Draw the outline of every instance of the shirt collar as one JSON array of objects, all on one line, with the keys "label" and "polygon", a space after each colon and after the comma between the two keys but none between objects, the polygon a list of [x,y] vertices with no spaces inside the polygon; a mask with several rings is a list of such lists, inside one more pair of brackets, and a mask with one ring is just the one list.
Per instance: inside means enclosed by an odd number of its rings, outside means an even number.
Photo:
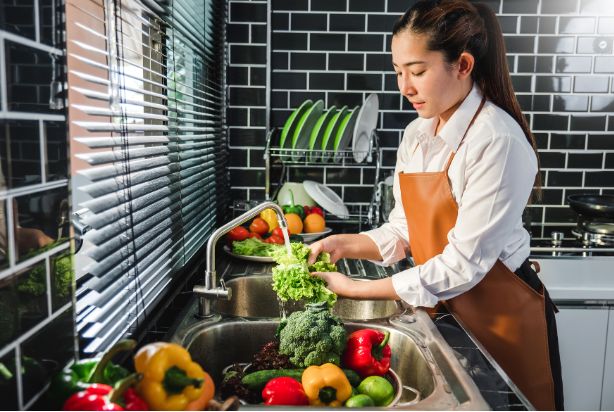
[{"label": "shirt collar", "polygon": [[482,95],[478,86],[474,83],[471,91],[443,127],[439,134],[444,141],[449,146],[452,151],[456,152],[469,125],[481,103]]},{"label": "shirt collar", "polygon": [[[470,92],[440,131],[438,135],[452,151],[456,152],[467,129],[471,121],[481,102],[482,94],[475,81]],[[417,129],[419,142],[421,143],[427,138],[435,136],[435,132],[438,120],[437,116],[430,119],[425,119],[419,124]]]}]

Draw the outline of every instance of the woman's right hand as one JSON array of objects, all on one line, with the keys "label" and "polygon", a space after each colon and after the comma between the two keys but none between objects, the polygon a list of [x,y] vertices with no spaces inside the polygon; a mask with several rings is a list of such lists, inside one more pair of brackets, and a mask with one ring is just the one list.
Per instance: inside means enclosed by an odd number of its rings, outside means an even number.
[{"label": "woman's right hand", "polygon": [[310,254],[308,258],[308,262],[311,266],[315,262],[319,254],[326,252],[330,254],[330,258],[332,263],[336,263],[340,259],[344,258],[344,251],[343,244],[342,235],[332,235],[313,243],[309,246],[311,250]]}]

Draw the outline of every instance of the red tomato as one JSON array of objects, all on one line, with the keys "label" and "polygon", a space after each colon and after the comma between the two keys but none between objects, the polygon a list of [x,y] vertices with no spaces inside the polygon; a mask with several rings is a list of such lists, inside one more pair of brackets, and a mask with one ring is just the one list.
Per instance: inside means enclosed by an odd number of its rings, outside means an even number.
[{"label": "red tomato", "polygon": [[269,228],[269,226],[267,222],[263,219],[258,217],[256,217],[252,222],[249,227],[250,231],[262,235],[268,232]]},{"label": "red tomato", "polygon": [[229,241],[240,241],[244,240],[249,237],[249,232],[245,227],[241,226],[237,226],[231,230],[227,233],[227,237]]},{"label": "red tomato", "polygon": [[272,235],[265,240],[264,241],[265,243],[280,244],[284,244],[284,239],[279,237],[280,236]]},{"label": "red tomato", "polygon": [[282,229],[280,227],[276,227],[271,233],[271,235],[273,235],[277,236],[282,239],[284,239],[284,237]]},{"label": "red tomato", "polygon": [[262,236],[260,234],[253,232],[249,232],[248,238],[256,238],[260,240],[262,240]]}]

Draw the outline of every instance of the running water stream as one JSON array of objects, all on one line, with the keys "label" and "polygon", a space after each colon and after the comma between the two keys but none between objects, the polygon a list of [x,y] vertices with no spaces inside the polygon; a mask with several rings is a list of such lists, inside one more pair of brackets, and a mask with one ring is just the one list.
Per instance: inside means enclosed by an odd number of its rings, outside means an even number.
[{"label": "running water stream", "polygon": [[292,256],[292,251],[287,227],[285,226],[280,226],[283,234],[284,240],[284,241],[288,255],[288,256]]},{"label": "running water stream", "polygon": [[[287,226],[280,225],[283,235],[286,248],[288,255],[288,256],[292,256],[292,248],[291,248],[289,236]],[[280,315],[281,319],[285,319],[286,317],[285,302],[281,300],[278,295],[277,299],[279,306]]]}]

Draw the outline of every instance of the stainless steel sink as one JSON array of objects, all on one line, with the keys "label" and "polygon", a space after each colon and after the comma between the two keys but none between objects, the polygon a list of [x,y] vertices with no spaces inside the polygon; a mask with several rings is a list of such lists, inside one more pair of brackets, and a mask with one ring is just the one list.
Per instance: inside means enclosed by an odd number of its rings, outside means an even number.
[{"label": "stainless steel sink", "polygon": [[[421,398],[414,405],[415,393],[409,390],[403,390],[399,403],[393,409],[444,410],[479,410],[488,409],[488,405],[483,399],[474,383],[464,370],[427,315],[421,311],[412,314],[394,315],[388,319],[381,319],[368,322],[345,322],[348,332],[368,327],[388,330],[391,334],[390,341],[392,352],[391,367],[396,372],[404,386],[409,386],[419,391]],[[182,345],[188,349],[193,359],[201,364],[205,370],[209,372],[217,383],[221,382],[223,368],[234,363],[248,363],[262,345],[273,339],[278,323],[275,319],[263,319],[255,320],[218,316],[206,321],[195,321],[196,302],[195,300],[180,324],[171,332],[173,341]]]},{"label": "stainless steel sink", "polygon": [[[272,289],[272,279],[270,275],[253,275],[234,278],[226,281],[226,286],[232,289],[232,298],[228,300],[216,300],[215,305],[215,311],[224,315],[251,318],[280,318],[280,308],[276,293]],[[402,308],[395,301],[355,300],[340,298],[334,307],[334,314],[345,320],[370,320],[387,318],[401,312]],[[284,302],[284,307],[287,314],[304,309],[304,302]]]}]

